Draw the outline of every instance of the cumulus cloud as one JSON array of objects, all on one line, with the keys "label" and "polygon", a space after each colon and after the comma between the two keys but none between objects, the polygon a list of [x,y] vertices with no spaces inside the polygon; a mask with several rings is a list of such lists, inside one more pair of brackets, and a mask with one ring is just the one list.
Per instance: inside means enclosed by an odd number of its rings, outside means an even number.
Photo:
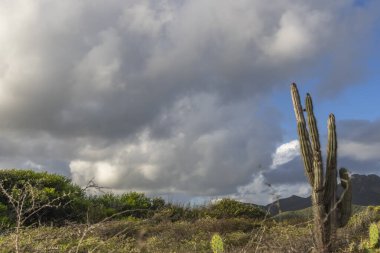
[{"label": "cumulus cloud", "polygon": [[[276,113],[270,113],[268,117],[260,118],[261,110],[253,110],[258,107],[250,101],[246,101],[236,104],[222,105],[214,95],[203,94],[191,99],[185,98],[179,101],[171,108],[164,112],[151,132],[151,128],[142,131],[134,141],[120,142],[117,147],[93,150],[89,149],[80,150],[78,159],[71,162],[70,166],[74,179],[83,184],[86,179],[94,177],[102,180],[103,169],[117,181],[108,182],[114,188],[125,188],[155,191],[159,189],[165,192],[187,192],[196,195],[208,195],[229,194],[235,191],[237,185],[248,183],[253,172],[258,170],[261,164],[269,164],[271,160],[270,154],[277,139],[281,138],[281,129],[275,126],[268,129],[267,125],[276,118]],[[170,132],[157,134],[161,129]],[[235,112],[242,112],[247,117],[243,117]],[[154,138],[158,135],[164,138]],[[111,170],[107,167],[117,168]]]},{"label": "cumulus cloud", "polygon": [[[269,4],[264,1],[228,1],[212,0],[179,1],[173,0],[145,1],[47,1],[28,2],[16,1],[0,1],[0,126],[2,142],[0,146],[0,164],[9,167],[25,166],[47,168],[51,171],[72,176],[75,182],[83,184],[94,176],[103,184],[118,189],[136,189],[154,192],[176,192],[180,194],[207,195],[228,194],[236,192],[236,187],[248,184],[252,174],[272,165],[272,155],[282,138],[278,112],[265,102],[272,91],[288,85],[293,79],[320,77],[321,83],[336,92],[344,88],[348,73],[356,78],[361,76],[364,69],[357,65],[369,50],[373,27],[376,21],[376,1],[364,6],[357,6],[349,1],[330,2],[278,1]],[[273,165],[277,166],[294,156],[282,157],[279,153]],[[342,22],[354,25],[355,34],[343,27]],[[331,64],[327,73],[325,67],[326,58]],[[356,56],[354,62],[345,59]]]},{"label": "cumulus cloud", "polygon": [[280,166],[287,163],[292,160],[296,157],[300,155],[300,153],[299,148],[300,148],[298,140],[293,140],[291,141],[283,144],[278,147],[275,152],[272,156],[273,159],[271,167],[273,169],[275,169]]}]

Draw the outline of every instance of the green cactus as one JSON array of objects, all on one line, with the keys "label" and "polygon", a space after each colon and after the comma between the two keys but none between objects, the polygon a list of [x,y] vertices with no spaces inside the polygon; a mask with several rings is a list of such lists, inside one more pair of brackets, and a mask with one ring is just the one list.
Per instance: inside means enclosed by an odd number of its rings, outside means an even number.
[{"label": "green cactus", "polygon": [[212,236],[211,243],[211,247],[213,251],[213,253],[223,253],[224,251],[224,246],[223,241],[220,235],[219,234],[215,234]]},{"label": "green cactus", "polygon": [[371,253],[380,252],[380,248],[379,232],[379,225],[375,223],[372,223],[369,228],[369,238],[365,240],[362,240],[360,245],[360,249],[367,253]]},{"label": "green cactus", "polygon": [[369,248],[373,249],[379,246],[379,230],[377,224],[373,223],[370,225],[369,232]]},{"label": "green cactus", "polygon": [[348,171],[342,167],[339,171],[343,193],[337,201],[337,141],[335,121],[335,116],[330,113],[328,121],[328,140],[326,166],[325,176],[324,173],[323,162],[316,119],[314,115],[312,99],[309,93],[306,97],[306,110],[308,129],[307,127],[303,109],[301,104],[298,90],[296,84],[291,84],[291,93],[296,119],[301,152],[305,168],[305,172],[312,189],[312,196],[314,223],[314,239],[317,252],[331,252],[333,243],[336,236],[336,229],[346,225],[351,215],[351,207],[352,191],[350,177]]}]

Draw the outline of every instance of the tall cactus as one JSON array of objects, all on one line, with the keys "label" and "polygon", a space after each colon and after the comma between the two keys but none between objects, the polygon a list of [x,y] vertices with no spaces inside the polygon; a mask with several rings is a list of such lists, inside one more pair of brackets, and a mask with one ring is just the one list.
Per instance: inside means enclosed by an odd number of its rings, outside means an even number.
[{"label": "tall cactus", "polygon": [[301,152],[305,168],[305,172],[312,189],[312,198],[314,222],[314,239],[317,252],[331,252],[333,243],[336,235],[336,229],[346,225],[351,215],[351,207],[352,191],[350,177],[348,171],[342,167],[339,172],[343,192],[338,200],[337,198],[337,141],[335,121],[335,116],[330,113],[328,121],[328,140],[326,166],[325,176],[324,174],[323,163],[320,145],[319,134],[316,121],[313,110],[313,105],[311,96],[307,93],[306,100],[307,127],[304,114],[296,84],[294,82],[291,86],[291,93],[296,119]]}]

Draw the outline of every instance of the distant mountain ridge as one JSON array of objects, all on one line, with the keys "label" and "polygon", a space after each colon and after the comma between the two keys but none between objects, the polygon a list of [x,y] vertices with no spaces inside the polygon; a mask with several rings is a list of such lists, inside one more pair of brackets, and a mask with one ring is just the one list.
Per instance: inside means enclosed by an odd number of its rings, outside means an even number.
[{"label": "distant mountain ridge", "polygon": [[[380,205],[380,177],[374,174],[366,175],[353,174],[351,177],[353,195],[352,200],[352,204],[361,206]],[[311,206],[311,196],[305,198],[293,195],[293,196],[287,198],[281,199],[265,206],[265,209],[269,210],[272,215],[278,214],[280,209],[281,212],[288,211],[294,211],[306,208]]]}]

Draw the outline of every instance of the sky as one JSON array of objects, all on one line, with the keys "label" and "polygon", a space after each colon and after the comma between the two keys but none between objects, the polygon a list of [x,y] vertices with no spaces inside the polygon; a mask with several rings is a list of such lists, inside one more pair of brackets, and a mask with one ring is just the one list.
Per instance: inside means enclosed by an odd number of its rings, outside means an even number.
[{"label": "sky", "polygon": [[0,167],[32,169],[65,175],[83,187],[91,179],[116,193],[140,191],[152,196],[163,196],[166,200],[197,203],[225,197],[266,205],[276,196],[285,197],[292,195],[306,196],[310,193],[300,158],[295,119],[290,96],[290,83],[297,82],[302,98],[308,91],[312,94],[323,146],[326,145],[326,125],[328,114],[333,112],[337,119],[339,166],[347,167],[353,173],[380,175],[380,116],[378,95],[380,91],[380,49],[380,2],[375,0],[354,1],[250,0],[107,0],[24,1],[20,0],[0,0]]}]

